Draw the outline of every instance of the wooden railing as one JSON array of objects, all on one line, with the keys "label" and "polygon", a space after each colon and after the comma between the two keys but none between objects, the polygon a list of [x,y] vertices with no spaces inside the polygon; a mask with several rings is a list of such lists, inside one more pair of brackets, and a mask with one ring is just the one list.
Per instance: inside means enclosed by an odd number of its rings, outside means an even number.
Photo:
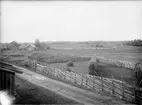
[{"label": "wooden railing", "polygon": [[[17,62],[17,65],[24,65],[29,68],[31,68],[36,72],[38,72],[47,76],[54,77],[55,77],[59,80],[68,81],[66,82],[71,83],[79,85],[85,87],[89,89],[95,90],[99,92],[103,92],[114,96],[130,102],[135,102],[136,99],[140,101],[141,101],[142,97],[142,93],[139,92],[138,91],[136,95],[136,91],[135,86],[131,86],[127,84],[123,81],[118,80],[111,78],[106,78],[98,76],[94,76],[86,74],[77,73],[73,72],[70,72],[66,70],[54,68],[48,67],[45,63],[41,63],[40,61],[40,65],[38,62],[32,60],[29,60],[25,61],[21,61]],[[10,61],[8,61],[14,64],[16,64],[16,62]]]},{"label": "wooden railing", "polygon": [[108,63],[114,65],[119,66],[117,67],[122,67],[130,69],[134,69],[135,68],[135,64],[137,63],[125,61],[113,59],[107,59],[103,57],[98,57],[96,58],[102,62]]}]

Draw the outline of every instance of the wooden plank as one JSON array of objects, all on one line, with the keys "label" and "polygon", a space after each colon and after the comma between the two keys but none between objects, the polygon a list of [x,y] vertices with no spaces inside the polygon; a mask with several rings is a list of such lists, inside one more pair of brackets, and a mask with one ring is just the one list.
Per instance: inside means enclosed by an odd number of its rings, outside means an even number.
[{"label": "wooden plank", "polygon": [[15,86],[15,72],[12,77],[13,79],[13,95],[15,95],[15,89],[16,91]]},{"label": "wooden plank", "polygon": [[9,72],[7,72],[5,76],[6,88],[8,89],[9,88],[8,84],[9,76]]},{"label": "wooden plank", "polygon": [[2,71],[0,69],[0,90],[2,90]]},{"label": "wooden plank", "polygon": [[12,73],[9,73],[9,82],[10,86],[9,87],[9,92],[11,96],[12,94]]},{"label": "wooden plank", "polygon": [[2,89],[5,89],[5,78],[4,77],[5,71],[3,71],[2,74]]}]

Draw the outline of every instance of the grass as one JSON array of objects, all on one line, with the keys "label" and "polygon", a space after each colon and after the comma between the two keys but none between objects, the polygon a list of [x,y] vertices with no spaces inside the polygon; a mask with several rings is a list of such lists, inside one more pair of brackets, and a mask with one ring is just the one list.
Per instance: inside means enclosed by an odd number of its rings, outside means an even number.
[{"label": "grass", "polygon": [[19,104],[80,104],[74,101],[59,95],[44,88],[39,86],[35,86],[34,84],[30,83],[27,81],[20,78],[16,76],[15,83],[16,81],[16,102],[14,103]]},{"label": "grass", "polygon": [[[109,45],[108,42],[102,42],[104,48],[110,48],[117,47],[113,49],[95,49],[90,49],[92,44],[80,43],[70,43],[65,42],[63,43],[55,43],[51,44],[51,49],[49,49],[45,51],[40,51],[42,50],[36,51],[37,55],[36,53],[37,58],[40,54],[43,57],[51,59],[54,59],[56,56],[56,59],[54,60],[63,59],[61,58],[66,59],[70,57],[85,56],[91,57],[96,56],[103,56],[107,58],[109,58],[121,60],[125,60],[135,62],[139,61],[142,62],[142,47],[139,47],[125,46],[121,44],[123,43],[119,42],[109,42]],[[26,54],[28,56],[28,53],[25,51],[6,51],[5,50],[4,55],[8,55],[17,56],[15,55],[16,53],[19,54],[23,53]],[[29,56],[34,56],[35,52],[31,52],[33,54],[29,54]],[[61,48],[66,48],[66,47],[71,49],[63,49]],[[87,49],[82,49],[84,48],[89,48]]]},{"label": "grass", "polygon": [[82,62],[74,62],[74,66],[72,67],[67,67],[67,64],[66,66],[67,63],[57,63],[47,64],[49,67],[58,68],[64,69],[69,68],[73,71],[80,73],[88,73],[88,62],[86,61]]},{"label": "grass", "polygon": [[[89,57],[102,56],[109,59],[115,59],[127,61],[136,62],[142,62],[142,47],[138,47],[124,46],[123,47],[122,42],[102,42],[104,48],[110,48],[117,47],[114,49],[103,49],[99,50],[93,49],[79,49],[82,48],[90,48],[92,47],[88,47],[92,45],[92,43],[86,44],[88,43],[72,43],[65,42],[61,43],[55,43],[51,44],[51,49],[50,49],[46,51],[38,51],[34,52],[31,54],[30,55],[36,59],[47,63],[50,62],[49,66],[57,68],[66,68],[66,63],[64,63],[64,61],[68,62],[67,61],[73,58],[74,59],[81,59],[76,57],[81,56],[85,56]],[[127,69],[118,67],[114,67],[110,65],[104,65],[100,71],[101,72],[104,74],[102,75],[106,77],[110,77],[112,76],[117,79],[121,80],[122,79],[121,76],[123,73],[124,78],[122,78],[128,82],[132,81],[131,75],[132,77],[133,75],[132,70]],[[88,61],[83,61],[85,62],[80,61],[82,62],[76,62],[74,63],[74,67],[68,67],[71,69],[76,72],[83,73],[88,73]],[[61,49],[63,48],[74,48],[72,49]],[[63,61],[62,63],[57,63],[60,62]],[[55,49],[55,48],[59,48],[60,49]],[[17,58],[19,59],[18,56]]]},{"label": "grass", "polygon": [[28,57],[31,59],[32,59],[36,60],[40,62],[51,63],[62,63],[70,61],[78,62],[83,61],[88,61],[92,58],[90,57],[84,57],[76,56],[65,54],[59,53],[58,51],[54,50],[50,49],[52,50],[46,51],[36,51],[32,54],[30,54],[32,55]]},{"label": "grass", "polygon": [[[122,80],[122,79],[126,82],[130,84],[134,84],[132,82],[133,77],[132,79],[133,74],[133,70],[128,69],[124,68],[118,67],[111,65],[103,63],[100,63],[101,67],[99,70],[99,73],[97,74],[101,75],[101,73],[103,77],[112,78],[112,76],[116,79],[121,80]],[[87,61],[83,62],[75,62],[73,67],[69,67],[71,70],[79,73],[84,73],[84,74],[88,73],[88,70],[89,62],[85,62]],[[66,67],[66,63],[57,63],[55,64],[49,64],[47,65],[54,68],[58,68],[65,69],[68,67]],[[123,75],[123,78],[122,77]]]},{"label": "grass", "polygon": [[[136,62],[138,61],[142,62],[142,47],[135,47],[122,45],[122,43],[117,43],[113,42],[109,44],[107,43],[105,43],[103,44],[104,48],[109,48],[107,47],[111,48],[116,47],[113,49],[99,49],[101,50],[97,49],[99,50],[94,49],[90,49],[90,47],[85,44],[81,45],[88,46],[85,48],[89,48],[87,49],[78,49],[77,48],[81,48],[79,47],[75,48],[77,49],[60,49],[56,49],[56,52],[65,53],[72,55],[85,56],[95,56],[93,55],[100,56],[105,56],[107,58],[112,58],[122,60],[132,61]],[[53,44],[53,47],[57,48],[61,48],[64,46],[60,44],[59,45]],[[69,48],[72,48],[72,46],[70,45],[68,45]],[[81,47],[83,48],[84,48],[86,47]],[[65,45],[67,46],[67,44]],[[51,46],[52,48],[52,45]]]}]

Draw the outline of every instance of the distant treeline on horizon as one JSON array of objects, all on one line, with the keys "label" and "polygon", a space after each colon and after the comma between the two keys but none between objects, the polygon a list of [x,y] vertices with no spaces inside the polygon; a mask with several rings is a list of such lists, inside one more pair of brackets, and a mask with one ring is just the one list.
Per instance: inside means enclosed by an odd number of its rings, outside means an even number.
[{"label": "distant treeline on horizon", "polygon": [[[138,43],[142,44],[141,43],[142,39],[133,39],[135,40],[130,40],[116,41],[108,41],[100,40],[94,41],[96,40],[92,41],[94,40],[86,41],[42,41],[40,42],[49,43],[69,43],[67,42],[72,43],[87,43],[100,42],[124,42],[125,43],[126,41],[127,45],[129,42],[129,44],[133,42],[134,45],[136,45],[134,43],[136,43],[137,46],[137,44],[140,45]],[[13,42],[22,43],[31,44],[35,43],[31,41],[32,42],[20,42],[16,41],[13,41],[9,42],[0,42],[1,43],[6,44],[4,43],[9,43]]]}]

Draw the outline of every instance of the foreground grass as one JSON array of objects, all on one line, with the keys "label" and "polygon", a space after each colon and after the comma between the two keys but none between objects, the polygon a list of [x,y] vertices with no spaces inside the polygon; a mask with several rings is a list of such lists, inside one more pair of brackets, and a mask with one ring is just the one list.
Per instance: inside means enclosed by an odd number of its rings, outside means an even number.
[{"label": "foreground grass", "polygon": [[20,78],[16,76],[15,80],[16,84],[16,102],[14,103],[19,104],[80,104],[76,102],[72,100],[71,100],[59,95],[44,88],[39,86],[35,86],[34,84],[30,83],[27,81]]}]

